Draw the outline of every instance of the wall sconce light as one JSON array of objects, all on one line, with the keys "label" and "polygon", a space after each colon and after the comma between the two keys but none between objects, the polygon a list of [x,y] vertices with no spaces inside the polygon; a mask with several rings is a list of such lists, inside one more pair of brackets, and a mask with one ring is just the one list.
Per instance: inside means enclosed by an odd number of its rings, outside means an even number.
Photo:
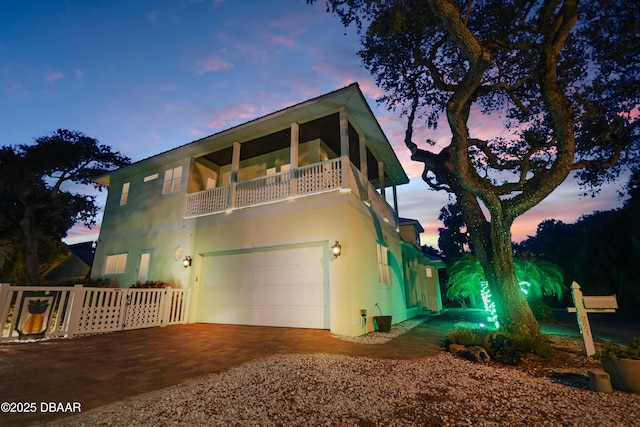
[{"label": "wall sconce light", "polygon": [[191,257],[187,255],[183,260],[182,262],[185,269],[189,267],[191,267],[192,263],[192,259]]},{"label": "wall sconce light", "polygon": [[332,253],[336,258],[341,255],[341,246],[338,241],[335,241],[334,245],[332,246],[331,247]]}]

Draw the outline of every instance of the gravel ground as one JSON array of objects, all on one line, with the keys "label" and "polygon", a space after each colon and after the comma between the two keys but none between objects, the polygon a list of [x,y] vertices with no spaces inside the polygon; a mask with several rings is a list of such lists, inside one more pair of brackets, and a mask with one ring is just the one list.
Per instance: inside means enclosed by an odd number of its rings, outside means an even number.
[{"label": "gravel ground", "polygon": [[[472,363],[443,352],[436,357],[416,360],[385,360],[324,354],[275,355],[241,365],[224,372],[195,379],[172,387],[119,402],[47,424],[53,426],[246,426],[315,426],[319,425],[408,426],[640,426],[640,395],[618,392],[603,395],[586,389],[586,371],[598,364],[579,354],[581,343],[575,339],[557,338],[553,343],[561,352],[561,363],[544,370],[544,362],[517,368]],[[391,330],[391,334],[370,334],[359,339],[374,345],[405,332],[417,323],[405,322]]]}]

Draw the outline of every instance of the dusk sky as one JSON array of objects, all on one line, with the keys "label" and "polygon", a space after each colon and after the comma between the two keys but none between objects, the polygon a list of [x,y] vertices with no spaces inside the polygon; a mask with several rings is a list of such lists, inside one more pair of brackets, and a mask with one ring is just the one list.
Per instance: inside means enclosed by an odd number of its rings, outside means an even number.
[{"label": "dusk sky", "polygon": [[[403,141],[406,122],[396,114],[378,106],[374,100],[382,94],[357,57],[359,38],[354,28],[344,29],[338,18],[326,13],[323,0],[312,6],[301,0],[253,1],[236,0],[1,0],[0,7],[0,129],[3,145],[26,144],[59,128],[81,131],[135,160],[140,160],[311,98],[358,82],[411,180],[410,184],[398,188],[399,216],[418,219],[424,227],[423,244],[437,246],[438,213],[448,200],[447,194],[430,191],[420,178],[421,164],[412,162]],[[605,189],[597,198],[579,198],[581,191],[569,180],[541,204],[516,221],[512,229],[514,242],[535,234],[537,223],[549,218],[570,222],[595,210],[608,210],[622,205],[615,187]],[[413,135],[417,144],[429,138],[444,144],[450,137],[444,122],[435,133],[421,126]],[[91,230],[76,226],[66,240],[69,244],[98,238],[99,225]],[[478,135],[492,135],[500,131],[501,121],[485,118],[477,129]],[[107,194],[104,190],[98,200],[103,204]]]}]

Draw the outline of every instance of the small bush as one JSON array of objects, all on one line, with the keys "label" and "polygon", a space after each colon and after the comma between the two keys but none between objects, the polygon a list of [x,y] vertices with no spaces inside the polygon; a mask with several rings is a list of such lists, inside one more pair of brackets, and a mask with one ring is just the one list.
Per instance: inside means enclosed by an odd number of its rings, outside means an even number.
[{"label": "small bush", "polygon": [[540,322],[547,323],[551,323],[553,320],[552,310],[550,306],[541,300],[537,300],[531,303],[530,302],[530,307],[536,319]]},{"label": "small bush", "polygon": [[174,283],[170,282],[160,281],[148,281],[142,282],[138,281],[136,284],[131,286],[131,288],[144,288],[159,289],[167,287],[170,287],[174,288],[176,287]]},{"label": "small bush", "polygon": [[509,335],[499,332],[497,333],[487,334],[484,339],[483,344],[489,354],[496,362],[508,365],[516,365],[520,364],[523,357],[528,354],[533,354],[543,358],[550,358],[553,354],[553,349],[547,339],[542,336],[520,335]]},{"label": "small bush", "polygon": [[527,335],[518,335],[512,337],[517,351],[523,354],[529,353],[548,359],[552,357],[554,353],[553,347],[550,344],[549,340],[543,336]]},{"label": "small bush", "polygon": [[51,284],[51,286],[62,287],[81,285],[85,287],[95,287],[104,288],[115,287],[119,287],[117,280],[113,280],[106,278],[98,278],[94,279],[90,278],[86,278],[82,279],[67,279],[55,282]]},{"label": "small bush", "polygon": [[600,351],[594,354],[592,357],[597,360],[604,361],[615,361],[621,358],[640,360],[640,337],[634,337],[631,341],[630,347],[625,347],[609,342],[605,343]]},{"label": "small bush", "polygon": [[482,345],[483,339],[486,334],[486,330],[476,329],[457,329],[450,332],[445,339],[447,344],[457,344],[467,346]]}]

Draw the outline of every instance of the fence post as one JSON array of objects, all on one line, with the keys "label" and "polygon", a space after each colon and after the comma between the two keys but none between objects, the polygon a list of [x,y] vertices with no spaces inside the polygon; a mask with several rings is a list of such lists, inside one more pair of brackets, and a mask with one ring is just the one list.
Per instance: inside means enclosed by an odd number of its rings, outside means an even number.
[{"label": "fence post", "polygon": [[161,314],[161,322],[160,326],[165,327],[170,320],[171,316],[171,312],[173,297],[173,293],[172,288],[167,286],[162,294],[162,298],[160,306],[162,311]]},{"label": "fence post", "polygon": [[189,287],[184,290],[184,293],[182,294],[181,305],[181,311],[182,315],[181,320],[181,324],[189,324],[189,313],[191,301],[191,296],[192,288]]},{"label": "fence post", "polygon": [[[2,283],[0,286],[0,327],[2,327],[2,330],[0,330],[0,342],[4,337],[4,326],[6,323],[9,310],[11,304],[10,297],[10,284]],[[8,337],[10,337],[12,332],[10,329]]]},{"label": "fence post", "polygon": [[123,330],[127,325],[127,312],[129,308],[130,303],[133,303],[134,295],[134,291],[130,288],[126,289],[122,288],[117,288],[117,294],[112,296],[115,298],[120,298],[118,301],[119,314],[118,323],[118,330]]},{"label": "fence post", "polygon": [[83,308],[84,302],[84,297],[85,291],[83,285],[74,285],[73,296],[70,305],[70,312],[69,319],[67,327],[67,338],[71,338],[76,335],[79,329],[79,324]]}]

